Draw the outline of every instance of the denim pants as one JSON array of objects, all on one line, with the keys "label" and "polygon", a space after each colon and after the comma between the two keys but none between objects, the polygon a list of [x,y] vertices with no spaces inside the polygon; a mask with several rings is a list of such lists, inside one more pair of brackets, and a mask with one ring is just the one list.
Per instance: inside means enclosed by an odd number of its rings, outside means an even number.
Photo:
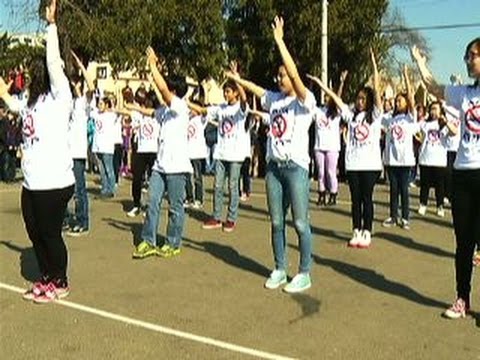
[{"label": "denim pants", "polygon": [[102,194],[114,194],[115,190],[115,181],[113,165],[113,154],[103,153],[96,153],[99,160],[100,173],[102,186],[101,191]]},{"label": "denim pants", "polygon": [[225,179],[228,171],[229,180],[228,184],[229,190],[229,201],[227,219],[229,221],[235,222],[238,216],[239,196],[239,181],[242,162],[233,162],[220,160],[216,160],[215,167],[214,201],[213,219],[220,220],[222,216],[223,199]]},{"label": "denim pants", "polygon": [[388,176],[390,183],[390,216],[393,220],[398,218],[399,197],[400,197],[402,210],[401,218],[408,221],[409,219],[409,183],[411,171],[411,167],[391,167],[391,166],[387,168]]},{"label": "denim pants", "polygon": [[[191,159],[193,170],[193,175],[189,176],[186,183],[186,191],[187,201],[198,201],[203,204],[203,177],[202,170],[204,165],[205,159]],[[192,182],[192,176],[193,178],[193,185]]]},{"label": "denim pants", "polygon": [[166,174],[153,170],[149,183],[149,201],[145,221],[142,230],[141,239],[155,246],[157,245],[157,229],[159,224],[159,220],[162,200],[165,193],[167,193],[167,199],[169,203],[167,231],[165,244],[175,248],[180,248],[183,231],[185,215],[184,207],[185,193],[185,183],[187,174],[182,173],[172,174]]},{"label": "denim pants", "polygon": [[76,224],[85,229],[89,229],[89,206],[87,193],[86,189],[85,174],[86,159],[73,159],[73,170],[75,178],[75,192],[74,196],[75,200],[75,214]]},{"label": "denim pants", "polygon": [[294,226],[299,239],[300,257],[299,273],[307,273],[310,271],[312,258],[312,238],[309,215],[309,183],[308,170],[301,167],[292,161],[281,163],[270,161],[267,166],[266,179],[266,185],[268,208],[271,219],[271,237],[275,263],[275,268],[281,270],[286,270],[287,265],[286,254],[286,217],[288,209],[291,205]]}]

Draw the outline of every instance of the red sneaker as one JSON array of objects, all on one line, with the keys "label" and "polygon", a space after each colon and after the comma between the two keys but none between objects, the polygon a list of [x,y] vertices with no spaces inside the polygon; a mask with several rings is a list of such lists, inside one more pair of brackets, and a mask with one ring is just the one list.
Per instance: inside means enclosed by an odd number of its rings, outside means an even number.
[{"label": "red sneaker", "polygon": [[232,232],[234,230],[235,226],[235,222],[228,220],[223,223],[223,231],[226,232]]},{"label": "red sneaker", "polygon": [[45,287],[44,292],[38,296],[35,296],[33,300],[35,303],[40,304],[48,303],[54,301],[58,299],[65,298],[69,293],[69,289],[68,285],[61,286],[57,285],[53,282],[49,282]]},{"label": "red sneaker", "polygon": [[214,229],[221,228],[222,226],[222,224],[220,220],[218,220],[211,218],[203,223],[202,228],[205,229]]},{"label": "red sneaker", "polygon": [[45,291],[46,285],[42,281],[38,281],[34,283],[33,283],[32,287],[28,290],[22,295],[22,298],[27,301],[34,300],[35,297],[39,296]]},{"label": "red sneaker", "polygon": [[466,313],[469,311],[469,307],[463,299],[459,298],[457,298],[450,308],[446,310],[443,314],[444,317],[451,319],[455,319],[464,318],[466,317]]}]

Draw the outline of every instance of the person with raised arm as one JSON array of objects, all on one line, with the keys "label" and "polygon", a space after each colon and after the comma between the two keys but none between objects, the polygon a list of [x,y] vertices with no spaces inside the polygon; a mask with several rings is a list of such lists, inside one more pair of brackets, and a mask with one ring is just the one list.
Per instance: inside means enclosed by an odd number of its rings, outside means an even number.
[{"label": "person with raised arm", "polygon": [[[73,104],[73,109],[70,119],[70,144],[73,160],[73,170],[75,178],[75,206],[74,223],[70,224],[70,228],[65,235],[77,237],[88,233],[90,225],[89,216],[89,208],[88,195],[86,189],[85,172],[88,149],[87,129],[87,125],[92,106],[93,92],[95,88],[93,81],[83,64],[76,54],[72,51],[71,53],[75,61],[76,66],[81,73],[81,77],[77,73],[72,76],[71,81],[74,99]],[[86,82],[88,88],[84,89],[84,82]]]},{"label": "person with raised arm", "polygon": [[62,225],[67,204],[73,194],[75,179],[72,169],[73,163],[69,143],[68,131],[70,115],[72,108],[72,95],[67,77],[64,72],[60,53],[56,21],[56,0],[52,0],[46,8],[45,17],[48,24],[46,30],[46,58],[42,56],[34,58],[30,64],[29,69],[31,76],[30,94],[26,105],[15,99],[8,92],[8,87],[0,77],[0,96],[11,110],[19,113],[23,121],[22,168],[24,178],[21,196],[21,207],[26,229],[34,249],[41,276],[22,297],[27,300],[32,300],[36,303],[47,303],[68,295],[69,289],[67,274],[68,252],[62,237]]},{"label": "person with raised arm", "polygon": [[456,282],[456,299],[444,313],[445,317],[453,319],[464,318],[470,309],[470,300],[472,269],[472,260],[476,244],[480,243],[480,193],[478,189],[480,185],[480,36],[467,43],[463,57],[469,77],[473,79],[474,83],[470,85],[454,85],[445,87],[438,84],[435,80],[427,66],[426,59],[416,47],[412,48],[412,55],[417,64],[428,91],[433,94],[439,99],[445,99],[447,105],[451,106],[460,111],[460,143],[454,165],[452,188],[452,212],[456,243],[455,260]]},{"label": "person with raised arm", "polygon": [[[227,102],[221,105],[204,108],[190,104],[192,109],[205,116],[210,121],[214,120],[218,121],[217,130],[217,143],[214,150],[215,172],[213,215],[202,224],[203,229],[214,229],[221,228],[226,232],[232,232],[235,228],[238,216],[238,210],[240,197],[239,188],[240,171],[244,160],[250,150],[250,137],[245,125],[247,116],[247,99],[244,89],[232,80],[227,80],[223,86],[224,97]],[[222,215],[224,184],[228,174],[229,201],[226,221],[222,223],[221,219]],[[238,76],[237,64],[234,60],[230,65],[231,76]]]},{"label": "person with raised arm", "polygon": [[308,172],[310,160],[308,148],[308,134],[316,104],[315,97],[305,86],[284,41],[284,22],[282,18],[277,16],[274,20],[272,27],[275,42],[284,63],[278,67],[276,79],[280,91],[269,91],[249,81],[243,79],[237,74],[228,74],[229,77],[261,99],[261,105],[270,115],[269,121],[270,129],[267,142],[267,157],[266,184],[268,208],[271,221],[271,234],[275,268],[265,283],[265,287],[269,289],[276,289],[287,282],[287,264],[286,217],[288,209],[291,205],[294,225],[299,240],[300,262],[297,275],[283,288],[285,292],[293,293],[303,291],[311,287],[311,281],[310,272],[312,260],[312,236],[309,218],[309,179]]},{"label": "person with raised arm", "polygon": [[357,93],[354,111],[350,110],[343,100],[316,77],[308,76],[315,82],[333,99],[339,108],[343,119],[348,123],[347,141],[345,160],[348,180],[351,196],[352,210],[353,235],[347,246],[358,248],[366,248],[370,247],[374,212],[373,199],[374,186],[382,169],[380,142],[382,123],[382,103],[379,90],[379,75],[374,52],[370,48],[370,55],[373,67],[373,88],[366,86],[360,89]]},{"label": "person with raised arm", "polygon": [[[314,119],[315,125],[315,143],[314,147],[315,161],[318,172],[318,195],[317,205],[327,205],[327,188],[329,194],[328,205],[335,205],[337,201],[338,187],[337,169],[340,150],[341,148],[341,132],[340,128],[341,118],[339,110],[332,98],[326,95],[326,106],[317,108]],[[348,71],[341,72],[339,87],[336,94],[341,97],[343,90],[344,84]]]},{"label": "person with raised arm", "polygon": [[[157,255],[166,258],[179,255],[181,251],[181,244],[183,233],[185,214],[184,206],[186,177],[193,171],[189,157],[188,148],[188,137],[189,109],[186,102],[183,98],[188,90],[186,79],[180,76],[171,76],[167,81],[163,77],[158,66],[158,57],[150,46],[146,52],[148,65],[154,81],[162,98],[164,105],[155,110],[154,116],[160,125],[157,156],[153,168],[149,183],[149,201],[145,219],[141,233],[141,241],[136,247],[132,256],[136,259],[142,259],[153,255]],[[157,244],[157,234],[162,200],[165,194],[169,203],[167,230],[165,242],[160,248]]]}]

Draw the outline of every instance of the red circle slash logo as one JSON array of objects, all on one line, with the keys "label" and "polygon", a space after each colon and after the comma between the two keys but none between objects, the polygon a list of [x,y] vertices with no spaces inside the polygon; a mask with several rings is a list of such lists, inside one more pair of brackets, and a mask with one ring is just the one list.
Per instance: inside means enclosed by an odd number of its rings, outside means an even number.
[{"label": "red circle slash logo", "polygon": [[368,124],[360,124],[354,128],[354,136],[357,141],[361,143],[363,143],[368,139],[370,132],[370,128]]},{"label": "red circle slash logo", "polygon": [[187,134],[188,140],[189,140],[195,137],[196,132],[196,128],[195,126],[190,124],[188,127],[187,133],[188,135]]},{"label": "red circle slash logo", "polygon": [[405,136],[405,133],[403,128],[398,124],[394,124],[391,128],[391,134],[392,138],[398,141],[400,141],[404,140]]},{"label": "red circle slash logo", "polygon": [[222,121],[221,128],[221,134],[222,136],[227,135],[233,131],[234,126],[233,122],[229,119],[226,119]]},{"label": "red circle slash logo", "polygon": [[153,125],[148,123],[146,124],[144,124],[142,128],[142,134],[147,138],[151,138],[153,133]]},{"label": "red circle slash logo", "polygon": [[465,114],[465,118],[466,126],[472,133],[476,134],[480,134],[480,104],[477,104],[468,109]]},{"label": "red circle slash logo", "polygon": [[287,123],[286,119],[281,115],[283,114],[276,114],[272,121],[271,128],[271,132],[274,137],[278,138],[282,138],[282,136],[286,133],[287,129]]},{"label": "red circle slash logo", "polygon": [[22,131],[25,137],[28,138],[33,137],[35,134],[35,128],[34,121],[33,117],[29,114],[24,120],[23,122]]}]

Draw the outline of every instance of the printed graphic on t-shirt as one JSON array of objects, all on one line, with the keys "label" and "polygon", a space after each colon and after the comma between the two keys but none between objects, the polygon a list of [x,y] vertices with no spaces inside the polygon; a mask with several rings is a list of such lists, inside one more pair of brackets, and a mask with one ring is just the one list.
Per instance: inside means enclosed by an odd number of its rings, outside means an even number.
[{"label": "printed graphic on t-shirt", "polygon": [[196,127],[194,126],[195,125],[189,124],[187,132],[187,136],[188,140],[195,138],[196,132]]},{"label": "printed graphic on t-shirt", "polygon": [[480,132],[480,104],[471,104],[471,106],[465,113],[465,121],[467,129],[471,131],[473,133],[479,136]]},{"label": "printed graphic on t-shirt", "polygon": [[24,118],[22,126],[23,139],[24,147],[28,147],[33,145],[35,142],[39,141],[39,139],[36,135],[34,117],[30,114],[29,114]]},{"label": "printed graphic on t-shirt", "polygon": [[283,114],[278,114],[274,116],[274,117],[271,124],[271,130],[272,136],[276,138],[281,139],[286,132],[287,130],[287,122]]},{"label": "printed graphic on t-shirt", "polygon": [[153,125],[149,123],[147,123],[143,125],[142,130],[142,137],[145,139],[150,140],[153,138],[153,134],[154,130]]},{"label": "printed graphic on t-shirt", "polygon": [[354,138],[357,142],[361,144],[365,143],[368,139],[370,132],[370,126],[365,123],[361,123],[363,124],[358,124],[354,129]]},{"label": "printed graphic on t-shirt", "polygon": [[226,137],[230,136],[234,129],[234,125],[233,121],[229,118],[227,118],[222,121],[220,129],[220,135],[222,136],[226,136]]},{"label": "printed graphic on t-shirt", "polygon": [[330,121],[328,117],[326,116],[322,116],[316,115],[316,119],[317,125],[321,128],[326,128],[326,129],[330,128]]},{"label": "printed graphic on t-shirt", "polygon": [[431,129],[427,131],[427,141],[432,144],[438,144],[440,141],[440,132],[439,130]]},{"label": "printed graphic on t-shirt", "polygon": [[405,139],[405,132],[403,128],[398,124],[393,124],[391,128],[391,136],[393,141],[396,142],[403,142]]},{"label": "printed graphic on t-shirt", "polygon": [[98,133],[102,133],[103,131],[103,122],[99,119],[95,119],[95,129]]}]

